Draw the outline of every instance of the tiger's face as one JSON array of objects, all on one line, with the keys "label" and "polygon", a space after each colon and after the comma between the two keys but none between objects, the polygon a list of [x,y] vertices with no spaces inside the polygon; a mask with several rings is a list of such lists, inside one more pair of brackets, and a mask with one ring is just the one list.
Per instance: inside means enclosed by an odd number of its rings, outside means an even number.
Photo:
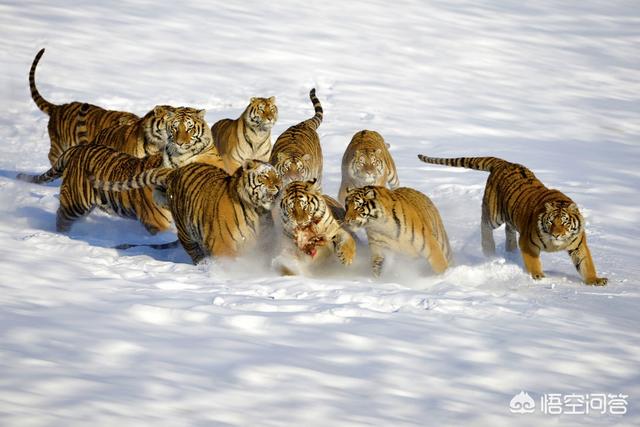
[{"label": "tiger's face", "polygon": [[374,150],[356,150],[351,164],[353,177],[355,178],[361,186],[368,185],[372,185],[376,184],[378,179],[384,175],[384,171],[385,165],[382,159],[382,150],[378,148]]},{"label": "tiger's face", "polygon": [[259,207],[267,211],[271,210],[275,201],[279,194],[282,187],[282,181],[273,166],[268,163],[257,160],[246,160],[242,167],[242,190],[246,200],[255,206]]},{"label": "tiger's face", "polygon": [[352,189],[347,189],[347,194],[345,202],[346,212],[344,220],[345,224],[354,230],[360,228],[364,227],[372,221],[381,217],[383,213],[382,208],[377,200],[376,187],[370,186],[360,188]]},{"label": "tiger's face", "polygon": [[294,181],[289,183],[285,188],[280,203],[280,210],[282,223],[289,228],[309,229],[314,223],[314,218],[316,218],[321,206],[322,200],[322,195],[316,185],[316,179],[306,181]]},{"label": "tiger's face", "polygon": [[167,105],[156,105],[153,109],[145,118],[144,124],[143,124],[146,137],[150,140],[154,142],[159,151],[165,147],[168,137],[167,124],[167,120],[170,116],[175,111],[174,107]]},{"label": "tiger's face", "polygon": [[210,129],[204,118],[207,111],[186,107],[178,107],[172,112],[166,114],[166,121],[167,143],[164,151],[170,156],[178,156],[187,153],[197,153],[208,147],[212,142],[212,138]]},{"label": "tiger's face", "polygon": [[278,116],[278,110],[275,101],[275,97],[267,98],[259,98],[255,97],[251,98],[249,105],[245,111],[245,120],[250,127],[262,131],[270,131],[277,120]]},{"label": "tiger's face", "polygon": [[287,155],[284,153],[278,153],[277,158],[277,163],[273,166],[275,166],[285,185],[293,181],[303,181],[312,179],[311,172],[310,162],[313,157],[309,154],[305,154],[301,156],[297,155]]},{"label": "tiger's face", "polygon": [[566,245],[575,239],[583,230],[583,225],[584,221],[575,203],[549,202],[545,204],[545,211],[539,215],[537,224],[540,232],[552,246],[560,248]]}]

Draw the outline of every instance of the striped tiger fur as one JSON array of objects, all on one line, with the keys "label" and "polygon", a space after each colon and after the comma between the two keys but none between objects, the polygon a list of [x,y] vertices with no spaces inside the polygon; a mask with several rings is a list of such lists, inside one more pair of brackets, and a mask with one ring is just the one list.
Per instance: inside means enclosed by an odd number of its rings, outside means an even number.
[{"label": "striped tiger fur", "polygon": [[387,186],[392,189],[397,188],[399,184],[395,163],[382,136],[377,131],[363,130],[354,135],[342,158],[342,180],[339,192],[338,199],[341,203],[345,202],[348,187],[362,187],[366,185]]},{"label": "striped tiger fur", "polygon": [[[78,112],[78,127],[79,143],[93,142],[109,146],[114,149],[140,158],[161,152],[167,142],[167,120],[178,109],[168,105],[157,105],[143,117],[133,122],[104,129],[97,134],[93,140],[89,139],[86,119],[91,110],[91,105],[84,103]],[[197,114],[202,110],[192,110]]]},{"label": "striped tiger fur", "polygon": [[91,142],[102,129],[132,123],[140,119],[137,115],[131,113],[104,109],[95,105],[87,104],[85,118],[86,135],[78,135],[78,114],[83,104],[79,102],[73,102],[57,105],[45,100],[39,92],[35,83],[35,74],[36,68],[45,50],[41,49],[34,58],[29,75],[30,92],[33,100],[41,111],[49,116],[48,131],[51,145],[48,155],[51,166],[55,165],[58,158],[65,150],[79,143],[79,138],[84,137]]},{"label": "striped tiger fur", "polygon": [[540,255],[540,251],[551,252],[567,250],[577,270],[586,284],[595,285],[606,285],[607,278],[597,277],[595,267],[587,244],[584,220],[575,203],[560,191],[545,187],[530,170],[524,166],[493,157],[434,158],[418,154],[419,159],[426,163],[466,168],[489,172],[482,203],[481,228],[482,246],[484,254],[489,255],[495,254],[495,242],[493,236],[493,230],[506,223],[506,251],[514,251],[519,245],[526,270],[535,280],[544,277]]},{"label": "striped tiger fur", "polygon": [[303,181],[317,179],[317,185],[321,186],[323,162],[322,150],[317,130],[323,119],[323,109],[315,93],[315,88],[308,93],[315,109],[315,116],[290,127],[278,137],[273,147],[269,161],[276,169],[282,178],[284,186],[292,181]]},{"label": "striped tiger fur", "polygon": [[386,250],[403,253],[415,257],[423,257],[427,259],[435,273],[442,273],[448,268],[451,257],[451,250],[447,234],[437,208],[427,196],[414,189],[403,187],[392,190],[382,186],[365,186],[365,187],[347,190],[345,224],[354,229],[365,227],[371,252],[373,275],[380,276],[382,269]]},{"label": "striped tiger fur", "polygon": [[[301,253],[305,253],[313,258],[325,259],[333,252],[344,266],[352,263],[356,253],[356,243],[351,233],[343,228],[342,223],[345,212],[341,205],[329,196],[323,195],[315,179],[306,181],[293,181],[284,188],[278,209],[273,212],[278,217],[276,221],[281,227],[285,241],[283,252],[285,258],[291,255],[301,261]],[[282,265],[280,270],[287,274],[292,274],[291,270]],[[292,245],[285,242],[292,242],[296,244],[298,251],[292,250]]]},{"label": "striped tiger fur", "polygon": [[[26,180],[37,183],[49,182],[62,176],[62,183],[60,187],[60,203],[56,217],[56,229],[60,232],[67,232],[75,221],[87,215],[96,207],[121,217],[138,219],[151,234],[170,228],[171,212],[158,206],[154,203],[151,189],[140,189],[124,192],[103,191],[95,188],[90,181],[92,176],[99,180],[110,181],[123,181],[146,170],[158,168],[162,165],[162,157],[160,153],[143,158],[137,158],[100,144],[82,144],[67,149],[58,159],[55,165],[38,177],[26,176]],[[19,179],[25,180],[25,176],[18,175]]]},{"label": "striped tiger fur", "polygon": [[180,242],[195,264],[201,261],[208,256],[218,256],[234,257],[255,246],[262,231],[262,217],[272,208],[281,188],[281,181],[272,165],[258,160],[246,160],[243,164],[233,175],[229,175],[222,169],[202,163],[192,163],[177,169],[161,168],[144,172],[125,181],[117,182],[113,180],[93,183],[103,191],[120,191],[148,187],[166,187],[166,199],[176,225]]},{"label": "striped tiger fur", "polygon": [[245,159],[255,159],[268,162],[271,150],[271,130],[278,118],[278,111],[275,101],[275,97],[265,98],[252,97],[249,104],[238,119],[222,119],[215,123],[211,129],[216,147],[224,162],[224,169],[232,175],[243,163]]}]

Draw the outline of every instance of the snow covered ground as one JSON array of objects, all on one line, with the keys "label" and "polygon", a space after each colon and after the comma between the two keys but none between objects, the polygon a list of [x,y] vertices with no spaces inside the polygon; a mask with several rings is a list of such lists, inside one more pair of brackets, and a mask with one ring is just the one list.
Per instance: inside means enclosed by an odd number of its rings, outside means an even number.
[{"label": "snow covered ground", "polygon": [[[262,1],[98,2],[5,0],[0,3],[0,146],[0,426],[189,426],[640,425],[639,239],[640,235],[640,8],[636,1],[467,1],[266,2]],[[15,181],[15,173],[47,170],[47,118],[30,99],[26,75],[36,51],[47,47],[35,78],[43,96],[56,104],[76,100],[143,114],[157,103],[206,107],[210,124],[223,117],[237,117],[252,96],[276,96],[281,114],[273,136],[313,114],[307,91],[316,86],[326,117],[319,130],[325,154],[324,190],[335,195],[340,182],[340,158],[353,133],[364,128],[378,130],[391,145],[402,184],[426,192],[439,207],[455,253],[456,265],[440,277],[431,275],[426,267],[397,260],[378,281],[371,278],[364,257],[352,269],[328,271],[326,277],[281,278],[269,270],[267,256],[193,267],[183,249],[116,251],[116,243],[173,241],[173,232],[150,238],[139,224],[96,212],[66,235],[55,233],[58,183],[41,186]],[[480,251],[479,226],[484,173],[424,165],[416,159],[417,152],[437,156],[494,155],[527,165],[549,186],[561,189],[578,203],[587,219],[589,242],[599,272],[611,280],[605,288],[583,286],[566,253],[542,255],[547,278],[535,283],[523,271],[520,256],[504,256],[504,232],[496,232],[499,257],[486,260]],[[542,403],[558,396],[580,395],[593,406],[588,415],[569,414],[572,407],[562,400],[560,415],[545,413]],[[617,415],[609,400],[604,414],[597,414],[594,394],[626,395],[626,415]],[[536,402],[534,414],[512,414],[509,402],[523,390]],[[586,412],[584,400],[573,412]]]}]

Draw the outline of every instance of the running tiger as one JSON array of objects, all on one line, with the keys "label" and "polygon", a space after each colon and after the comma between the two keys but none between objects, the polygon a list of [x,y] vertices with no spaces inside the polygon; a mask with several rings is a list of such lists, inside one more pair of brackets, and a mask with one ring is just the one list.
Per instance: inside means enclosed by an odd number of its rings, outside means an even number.
[{"label": "running tiger", "polygon": [[348,187],[362,187],[366,185],[387,186],[392,189],[397,188],[399,184],[395,163],[388,150],[388,145],[377,131],[362,130],[354,135],[342,158],[342,180],[338,197],[339,201],[344,204]]},{"label": "running tiger", "polygon": [[196,264],[208,256],[221,256],[234,257],[255,246],[261,233],[262,216],[271,209],[281,189],[281,181],[272,165],[258,160],[246,160],[243,164],[233,175],[229,175],[222,169],[202,163],[194,163],[175,169],[160,168],[144,172],[125,181],[112,180],[93,183],[99,188],[106,191],[121,191],[147,187],[161,187],[166,189],[167,203],[176,224],[178,237],[185,250]]},{"label": "running tiger", "polygon": [[266,98],[258,98],[254,97],[238,119],[222,119],[215,123],[211,129],[216,147],[224,162],[225,170],[232,175],[243,163],[247,159],[257,159],[265,162],[269,160],[271,149],[271,130],[277,120],[278,112],[274,97]]},{"label": "running tiger", "polygon": [[273,147],[269,161],[276,169],[282,178],[285,185],[292,181],[303,181],[317,179],[317,185],[321,186],[323,159],[321,146],[317,130],[323,119],[323,108],[315,95],[315,88],[310,91],[309,96],[313,104],[315,112],[314,116],[289,128],[278,137]]},{"label": "running tiger", "polygon": [[[32,98],[40,110],[49,115],[48,130],[51,145],[48,156],[51,166],[55,165],[58,158],[65,150],[79,143],[78,126],[78,114],[83,103],[79,102],[74,102],[56,105],[44,99],[36,88],[35,81],[35,73],[37,65],[46,49],[41,49],[34,58],[29,75],[29,83]],[[86,139],[92,141],[101,130],[112,127],[136,122],[140,118],[136,115],[131,113],[104,109],[95,105],[87,104],[86,121]]]},{"label": "running tiger", "polygon": [[423,257],[427,259],[435,273],[442,273],[447,269],[451,258],[451,251],[449,241],[442,220],[436,207],[427,196],[413,189],[404,187],[391,190],[381,186],[365,186],[365,187],[347,190],[345,224],[354,229],[365,227],[371,252],[373,274],[377,277],[381,274],[386,250],[400,252],[415,257]]},{"label": "running tiger", "polygon": [[[344,210],[339,203],[327,195],[323,195],[315,179],[307,181],[293,181],[286,186],[283,192],[278,210],[274,210],[274,216],[278,216],[276,221],[282,229],[282,237],[284,238],[282,254],[274,263],[279,265],[282,272],[286,274],[293,274],[293,270],[304,269],[306,261],[327,259],[333,252],[343,265],[350,265],[353,261],[356,251],[356,243],[352,235],[341,226],[344,216]],[[308,254],[312,258],[305,260],[301,253]],[[296,244],[298,251],[294,249],[292,243]]]},{"label": "running tiger", "polygon": [[[526,270],[535,280],[544,277],[540,255],[540,251],[551,252],[567,250],[577,270],[586,284],[593,285],[605,285],[609,279],[597,276],[595,267],[587,244],[583,218],[574,202],[560,191],[546,188],[530,170],[519,164],[511,163],[495,157],[457,158],[435,158],[418,154],[419,159],[426,163],[460,167],[489,172],[482,203],[481,227],[482,247],[484,254],[489,255],[495,254],[495,242],[493,236],[493,230],[506,223],[506,251],[514,251],[519,245]],[[516,241],[516,231],[520,237]]]},{"label": "running tiger", "polygon": [[120,193],[99,190],[94,188],[90,180],[92,176],[104,181],[119,181],[126,180],[146,170],[158,168],[162,165],[162,155],[158,154],[143,158],[138,158],[117,151],[107,146],[96,144],[82,144],[70,148],[61,155],[54,166],[42,175],[34,177],[20,174],[17,179],[38,183],[50,182],[62,176],[62,183],[60,187],[60,203],[56,217],[56,231],[67,232],[74,222],[87,215],[96,207],[116,215],[127,218],[138,219],[152,235],[169,227],[171,220],[170,212],[154,203],[151,189],[134,190]]}]

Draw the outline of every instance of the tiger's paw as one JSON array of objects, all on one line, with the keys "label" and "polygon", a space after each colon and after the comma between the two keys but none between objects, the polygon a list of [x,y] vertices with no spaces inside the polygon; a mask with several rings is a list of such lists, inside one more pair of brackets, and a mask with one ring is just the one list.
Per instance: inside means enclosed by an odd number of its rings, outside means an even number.
[{"label": "tiger's paw", "polygon": [[544,273],[532,273],[531,275],[534,280],[539,280],[545,277]]},{"label": "tiger's paw", "polygon": [[586,285],[599,286],[605,286],[608,282],[608,278],[604,277],[596,277],[585,281]]},{"label": "tiger's paw", "polygon": [[343,265],[348,265],[352,264],[354,257],[355,259],[356,248],[354,240],[341,245],[337,250],[337,255]]}]

